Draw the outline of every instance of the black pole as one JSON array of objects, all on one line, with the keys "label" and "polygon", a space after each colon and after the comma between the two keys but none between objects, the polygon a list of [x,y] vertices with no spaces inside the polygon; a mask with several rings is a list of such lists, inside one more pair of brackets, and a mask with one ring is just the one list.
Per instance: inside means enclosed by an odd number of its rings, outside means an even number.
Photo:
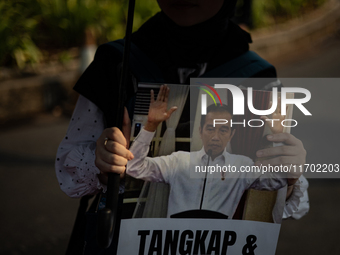
[{"label": "black pole", "polygon": [[212,152],[211,148],[210,151],[209,149],[207,153],[208,157],[208,161],[207,162],[205,175],[203,189],[201,197],[200,207],[199,210],[202,210],[203,201],[204,197],[205,189],[207,177],[207,170],[209,165],[210,159]]},{"label": "black pole", "polygon": [[[98,220],[97,238],[98,244],[101,248],[108,248],[112,242],[114,230],[118,220],[117,215],[118,200],[119,194],[120,177],[118,174],[110,173],[108,175],[108,180],[106,198],[106,206],[103,210],[99,211]],[[114,124],[117,127],[122,130],[122,126],[124,114],[124,105],[126,98],[126,84],[127,84],[130,49],[133,20],[134,14],[135,0],[129,0],[128,15],[127,20],[126,33],[124,45],[124,49],[122,67],[119,87],[118,88],[118,92],[122,101],[118,104],[117,115]]]}]

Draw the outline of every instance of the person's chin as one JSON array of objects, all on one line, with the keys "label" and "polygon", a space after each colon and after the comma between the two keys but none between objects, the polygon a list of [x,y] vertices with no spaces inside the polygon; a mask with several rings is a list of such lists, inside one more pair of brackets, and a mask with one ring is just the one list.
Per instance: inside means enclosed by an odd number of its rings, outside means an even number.
[{"label": "person's chin", "polygon": [[211,150],[213,155],[218,155],[222,153],[223,151],[223,149],[219,146],[211,145],[213,146],[209,146],[208,149],[209,150]]},{"label": "person's chin", "polygon": [[191,10],[195,8],[200,7],[198,5],[189,1],[181,0],[176,1],[175,3],[171,4],[172,5],[170,6],[176,10],[181,11],[186,11]]},{"label": "person's chin", "polygon": [[197,13],[198,11],[198,7],[194,5],[175,5],[171,6],[172,11],[168,13],[169,17],[178,25],[180,26],[187,27],[195,25],[202,22],[201,17],[202,16]]}]

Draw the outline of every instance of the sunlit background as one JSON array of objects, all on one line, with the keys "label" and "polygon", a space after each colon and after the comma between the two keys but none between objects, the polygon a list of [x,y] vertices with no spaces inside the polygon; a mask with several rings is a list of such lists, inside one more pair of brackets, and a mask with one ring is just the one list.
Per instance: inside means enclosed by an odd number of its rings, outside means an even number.
[{"label": "sunlit background", "polygon": [[[60,190],[54,171],[55,154],[59,143],[65,134],[77,97],[76,93],[71,89],[92,58],[98,45],[124,37],[128,1],[118,0],[0,0],[0,182],[1,201],[0,220],[0,254],[64,254],[77,212],[79,200],[69,198]],[[248,0],[239,0],[234,21],[243,28],[251,32],[254,43],[250,47],[276,66],[280,77],[340,77],[340,1],[334,0],[252,0],[251,15],[244,8]],[[277,254],[340,254],[337,237],[340,224],[337,214],[340,208],[339,187],[340,182],[336,180],[310,180],[311,212],[300,221],[287,221],[283,223]],[[338,121],[333,121],[333,126],[327,131],[314,134],[309,127],[315,123],[305,123],[304,129],[297,130],[294,134],[304,141],[305,146],[320,147],[320,151],[330,150],[334,153],[339,151]],[[134,19],[134,30],[138,29],[144,22],[159,10],[156,0],[137,0]],[[338,100],[339,90],[326,91],[329,101]],[[307,160],[322,160],[328,158],[313,152]],[[317,94],[320,88],[314,86],[311,94]],[[320,130],[324,127],[321,122],[317,126]],[[328,119],[337,118],[329,113]],[[312,136],[314,143],[308,141]]]}]

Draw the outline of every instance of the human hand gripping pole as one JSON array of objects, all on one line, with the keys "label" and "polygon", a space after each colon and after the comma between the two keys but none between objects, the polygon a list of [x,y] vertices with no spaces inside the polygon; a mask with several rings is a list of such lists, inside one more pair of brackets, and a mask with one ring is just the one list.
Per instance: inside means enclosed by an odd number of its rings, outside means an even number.
[{"label": "human hand gripping pole", "polygon": [[[102,248],[108,248],[111,244],[116,224],[119,219],[117,219],[117,214],[119,191],[120,179],[120,175],[116,173],[108,173],[108,177],[106,203],[106,207],[99,211],[98,217],[97,228],[97,239],[98,245]],[[124,104],[127,99],[126,92],[126,87],[128,75],[128,63],[130,52],[131,37],[133,21],[134,10],[135,4],[135,0],[129,0],[128,14],[124,47],[123,59],[121,75],[120,82],[117,93],[119,93],[121,100],[118,104],[117,113],[116,119],[114,121],[113,126],[118,128],[118,129],[122,130],[123,119],[124,113]]]},{"label": "human hand gripping pole", "polygon": [[[102,183],[107,184],[109,189],[108,181],[109,174],[121,175],[118,179],[117,187],[119,187],[119,181],[124,175],[127,161],[133,159],[133,154],[128,150],[131,130],[131,124],[126,107],[124,110],[124,116],[122,128],[122,131],[116,127],[105,129],[97,141],[96,152],[96,159],[95,163],[101,173],[98,177]],[[112,207],[112,204],[109,203],[105,209],[99,211],[97,235],[98,245],[105,241],[105,245],[109,245],[108,235],[113,234],[107,231],[113,231],[114,227],[113,217],[117,214],[117,207]],[[103,228],[110,225],[110,228]],[[112,201],[116,203],[120,201]]]}]

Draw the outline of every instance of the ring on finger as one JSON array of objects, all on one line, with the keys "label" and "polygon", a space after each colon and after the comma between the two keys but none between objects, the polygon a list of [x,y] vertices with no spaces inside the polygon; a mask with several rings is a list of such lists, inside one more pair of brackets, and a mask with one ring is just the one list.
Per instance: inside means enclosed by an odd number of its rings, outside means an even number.
[{"label": "ring on finger", "polygon": [[104,145],[105,147],[108,141],[108,139],[107,136],[104,140]]}]

